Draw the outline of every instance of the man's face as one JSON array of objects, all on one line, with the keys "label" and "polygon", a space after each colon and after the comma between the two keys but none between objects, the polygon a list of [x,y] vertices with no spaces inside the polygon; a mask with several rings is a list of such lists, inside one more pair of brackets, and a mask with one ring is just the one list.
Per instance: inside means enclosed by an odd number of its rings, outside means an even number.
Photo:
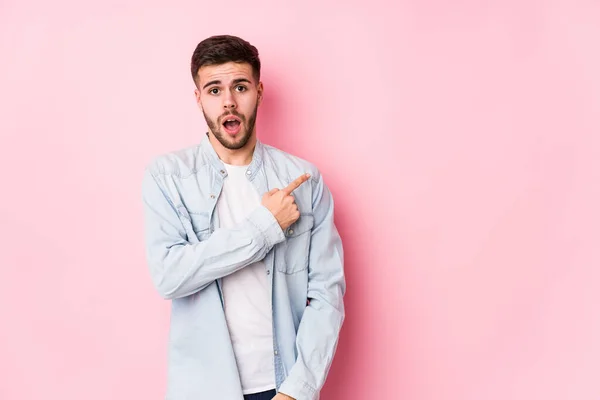
[{"label": "man's face", "polygon": [[229,62],[224,64],[205,66],[201,67],[198,72],[198,87],[195,92],[197,102],[203,113],[210,131],[220,143],[224,147],[230,150],[235,150],[243,148],[255,132],[255,124],[258,106],[261,102],[263,88],[262,83],[256,81],[253,74],[253,70],[250,64]]}]

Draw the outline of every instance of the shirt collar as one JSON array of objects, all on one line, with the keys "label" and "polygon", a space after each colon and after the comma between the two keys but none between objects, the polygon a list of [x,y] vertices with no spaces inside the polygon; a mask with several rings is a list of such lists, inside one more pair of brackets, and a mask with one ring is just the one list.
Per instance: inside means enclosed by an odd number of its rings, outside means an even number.
[{"label": "shirt collar", "polygon": [[[202,152],[208,159],[210,164],[215,170],[220,172],[225,170],[225,166],[221,159],[218,156],[211,143],[207,134],[202,139],[200,146]],[[261,141],[257,139],[251,162],[248,167],[247,173],[252,180],[259,170],[262,164],[264,155],[264,146]]]}]

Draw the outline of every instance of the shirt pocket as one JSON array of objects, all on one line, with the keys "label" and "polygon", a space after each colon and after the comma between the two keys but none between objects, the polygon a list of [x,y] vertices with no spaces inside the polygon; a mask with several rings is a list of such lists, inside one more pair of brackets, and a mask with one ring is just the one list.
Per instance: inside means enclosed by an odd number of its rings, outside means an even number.
[{"label": "shirt pocket", "polygon": [[300,218],[294,223],[284,232],[286,237],[284,244],[284,263],[277,263],[277,267],[278,271],[288,274],[292,274],[306,270],[308,266],[311,234],[314,223],[314,216],[311,214],[301,214]]},{"label": "shirt pocket", "polygon": [[188,237],[188,241],[193,242],[206,240],[210,235],[210,218],[208,213],[189,212],[184,206],[180,206],[179,211],[184,228]]}]

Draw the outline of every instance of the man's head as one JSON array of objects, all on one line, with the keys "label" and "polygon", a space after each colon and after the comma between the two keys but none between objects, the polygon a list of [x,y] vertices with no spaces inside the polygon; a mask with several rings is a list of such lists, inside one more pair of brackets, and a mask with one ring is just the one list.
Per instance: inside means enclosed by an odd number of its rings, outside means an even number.
[{"label": "man's head", "polygon": [[242,39],[234,36],[224,35],[207,38],[198,44],[192,56],[191,65],[191,71],[196,87],[195,92],[197,103],[203,113],[210,131],[222,146],[230,150],[241,149],[249,143],[250,139],[254,139],[257,109],[262,99],[263,86],[260,80],[260,62],[257,49],[249,43]]}]

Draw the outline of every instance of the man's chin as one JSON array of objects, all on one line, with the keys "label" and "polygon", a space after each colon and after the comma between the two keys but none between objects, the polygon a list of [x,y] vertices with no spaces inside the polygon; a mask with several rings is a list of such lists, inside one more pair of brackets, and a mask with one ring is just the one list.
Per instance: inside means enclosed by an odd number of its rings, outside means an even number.
[{"label": "man's chin", "polygon": [[220,135],[221,140],[219,140],[223,146],[231,150],[237,150],[242,148],[248,143],[249,139],[240,132],[234,137],[226,133],[221,132]]}]

